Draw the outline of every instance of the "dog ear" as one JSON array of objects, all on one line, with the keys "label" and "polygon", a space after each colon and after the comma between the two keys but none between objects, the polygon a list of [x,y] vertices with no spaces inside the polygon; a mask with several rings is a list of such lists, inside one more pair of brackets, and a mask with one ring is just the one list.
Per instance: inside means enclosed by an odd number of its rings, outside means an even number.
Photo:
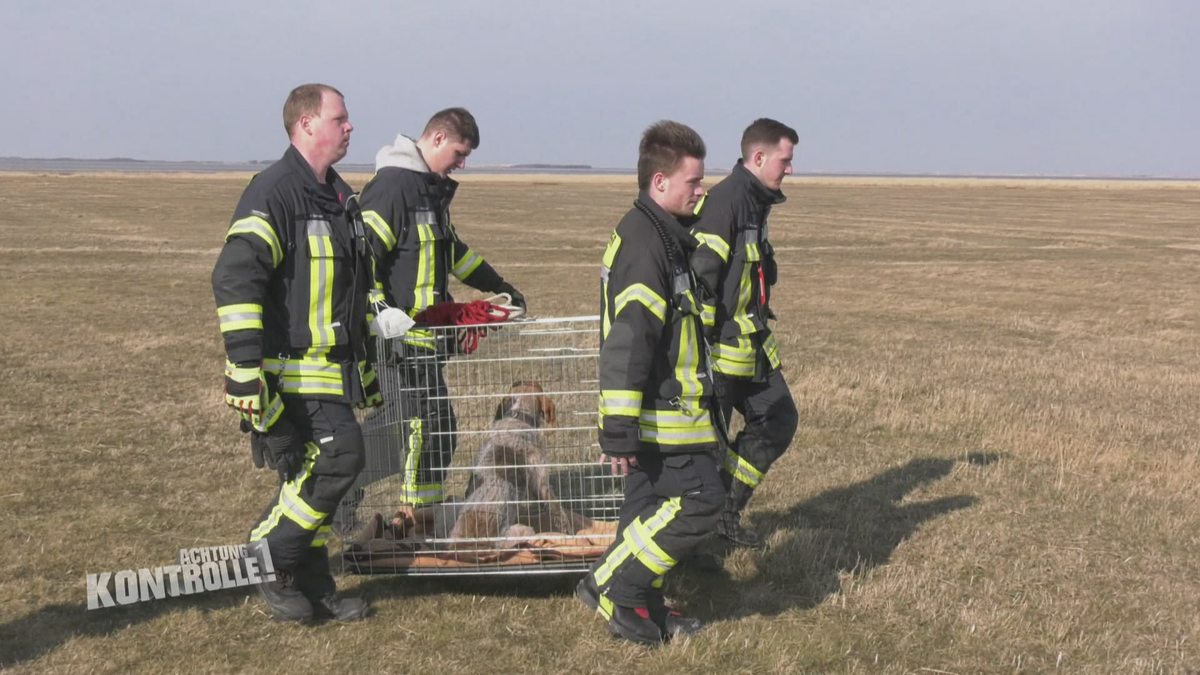
[{"label": "dog ear", "polygon": [[542,412],[548,426],[556,426],[556,407],[553,401],[547,396],[541,395],[538,397]]},{"label": "dog ear", "polygon": [[497,408],[495,413],[494,420],[499,420],[505,417],[507,411],[511,409],[514,403],[512,397],[507,396],[502,399]]}]

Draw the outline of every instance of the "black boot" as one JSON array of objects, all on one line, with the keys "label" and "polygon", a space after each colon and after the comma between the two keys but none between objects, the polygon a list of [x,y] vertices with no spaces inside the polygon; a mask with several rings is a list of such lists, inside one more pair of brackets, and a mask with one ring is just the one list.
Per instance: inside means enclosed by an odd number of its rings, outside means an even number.
[{"label": "black boot", "polygon": [[297,572],[297,582],[301,591],[312,604],[314,618],[346,622],[358,621],[367,617],[369,607],[364,599],[357,597],[344,597],[337,594],[335,581],[330,571],[328,555],[325,546],[310,548]]},{"label": "black boot", "polygon": [[591,611],[597,611],[604,618],[608,620],[608,629],[611,634],[641,644],[655,646],[662,644],[667,638],[658,622],[651,618],[651,614],[649,608],[630,608],[616,605],[602,596],[591,571],[576,585],[576,595]]},{"label": "black boot", "polygon": [[649,610],[651,617],[660,627],[665,635],[670,639],[682,635],[690,635],[700,632],[704,627],[704,622],[698,618],[686,617],[666,604],[664,596],[660,593],[652,593],[648,599]]},{"label": "black boot", "polygon": [[576,596],[587,606],[590,611],[597,611],[599,606],[600,591],[594,577],[593,573],[589,570],[585,576],[576,586]]},{"label": "black boot", "polygon": [[602,615],[607,614],[609,618],[608,629],[612,635],[623,638],[642,645],[653,646],[661,645],[669,639],[663,632],[658,624],[652,619],[648,608],[632,608],[614,604],[602,597],[600,611]]},{"label": "black boot", "polygon": [[248,554],[257,558],[259,572],[264,576],[264,581],[257,585],[257,589],[269,608],[274,619],[281,621],[307,621],[313,617],[313,605],[298,588],[294,571],[288,570],[274,569],[274,581],[265,581],[269,567],[264,563],[269,556],[269,548],[265,553],[262,549],[268,548],[266,540],[259,540],[250,543],[247,547]]},{"label": "black boot", "polygon": [[727,498],[725,506],[715,528],[715,532],[735,546],[743,548],[762,548],[762,540],[757,532],[741,525],[741,514],[755,490],[739,480],[733,480]]}]

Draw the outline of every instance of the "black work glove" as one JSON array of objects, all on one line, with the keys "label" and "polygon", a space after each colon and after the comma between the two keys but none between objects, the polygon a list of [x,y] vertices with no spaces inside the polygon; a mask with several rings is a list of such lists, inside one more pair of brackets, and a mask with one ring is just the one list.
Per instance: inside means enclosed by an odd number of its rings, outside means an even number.
[{"label": "black work glove", "polygon": [[305,444],[290,421],[285,417],[281,417],[266,433],[252,432],[251,439],[252,460],[256,468],[263,468],[264,464],[269,468],[277,471],[283,483],[294,479],[303,465],[306,453]]},{"label": "black work glove", "polygon": [[503,282],[493,291],[496,293],[506,293],[511,297],[513,305],[517,306],[523,310],[528,311],[527,303],[523,295],[508,282]]}]

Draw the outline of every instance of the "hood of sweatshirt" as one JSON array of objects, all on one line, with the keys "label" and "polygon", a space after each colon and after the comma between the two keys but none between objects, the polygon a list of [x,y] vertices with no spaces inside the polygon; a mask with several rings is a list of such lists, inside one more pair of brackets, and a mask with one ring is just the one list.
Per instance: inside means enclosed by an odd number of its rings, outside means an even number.
[{"label": "hood of sweatshirt", "polygon": [[396,167],[424,173],[429,173],[430,169],[424,160],[413,139],[402,134],[397,136],[395,144],[381,148],[376,155],[375,168],[377,172],[386,167]]}]

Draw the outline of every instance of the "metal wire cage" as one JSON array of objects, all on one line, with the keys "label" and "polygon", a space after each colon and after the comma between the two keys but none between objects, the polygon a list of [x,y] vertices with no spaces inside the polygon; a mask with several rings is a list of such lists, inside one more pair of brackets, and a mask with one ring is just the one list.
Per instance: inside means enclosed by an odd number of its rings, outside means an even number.
[{"label": "metal wire cage", "polygon": [[477,327],[442,327],[377,344],[376,369],[385,403],[361,419],[367,451],[366,466],[339,508],[334,531],[340,538],[344,570],[372,574],[520,574],[582,571],[612,543],[623,494],[623,481],[598,464],[600,453],[597,441],[599,317],[523,319]]}]

